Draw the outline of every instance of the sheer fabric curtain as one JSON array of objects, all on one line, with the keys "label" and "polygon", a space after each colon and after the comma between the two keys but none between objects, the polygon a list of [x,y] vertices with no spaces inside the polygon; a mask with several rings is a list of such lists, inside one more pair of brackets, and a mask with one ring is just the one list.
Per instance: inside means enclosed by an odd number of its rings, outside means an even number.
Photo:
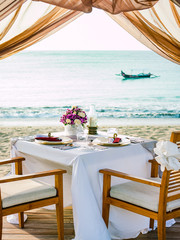
[{"label": "sheer fabric curtain", "polygon": [[113,14],[117,14],[117,13],[129,11],[146,9],[151,7],[159,1],[160,0],[33,0],[36,1],[41,1],[58,6],[69,9],[71,9],[86,12],[91,12],[93,7],[95,7],[106,11]]},{"label": "sheer fabric curtain", "polygon": [[136,11],[118,14],[116,15],[109,14],[109,16],[117,22],[121,26],[138,40],[152,50],[164,57],[176,63],[180,64],[180,9],[178,5],[169,0],[159,0],[159,2],[152,8],[141,11]]},{"label": "sheer fabric curtain", "polygon": [[0,0],[0,20],[1,20],[7,16],[8,15],[15,10],[25,2],[27,0],[14,0],[16,1],[12,0]]},{"label": "sheer fabric curtain", "polygon": [[[0,59],[5,58],[26,48],[35,43],[54,33],[78,17],[82,14],[81,12],[62,8],[40,2],[25,1],[14,1],[10,0],[10,1],[1,1],[0,8],[0,16],[1,20],[0,25]],[[9,11],[10,14],[6,13]],[[6,3],[9,2],[9,5]],[[4,6],[3,2],[5,2]],[[16,2],[16,4],[13,3]],[[16,8],[16,10],[13,9]]]},{"label": "sheer fabric curtain", "polygon": [[180,7],[180,0],[170,0],[173,2],[178,6]]},{"label": "sheer fabric curtain", "polygon": [[[85,12],[90,12],[93,7],[100,8],[104,10],[121,26],[138,40],[148,47],[162,56],[170,60],[180,64],[180,0],[98,0],[44,0],[40,1],[12,0],[0,0],[0,60],[20,51],[50,35],[57,31],[78,17]],[[137,11],[131,11],[135,9]]]}]

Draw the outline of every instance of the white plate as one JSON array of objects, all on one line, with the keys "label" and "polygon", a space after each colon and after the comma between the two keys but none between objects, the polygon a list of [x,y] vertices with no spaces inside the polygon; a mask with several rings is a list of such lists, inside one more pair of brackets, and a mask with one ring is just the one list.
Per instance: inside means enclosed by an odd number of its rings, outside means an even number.
[{"label": "white plate", "polygon": [[129,139],[122,139],[122,141],[118,143],[110,143],[108,142],[108,138],[106,137],[100,137],[96,138],[93,142],[93,144],[97,145],[106,146],[114,146],[112,147],[118,146],[122,146],[129,145],[131,143]]},{"label": "white plate", "polygon": [[49,145],[63,145],[70,144],[74,141],[70,138],[68,137],[58,137],[62,139],[62,141],[51,141],[39,140],[35,139],[35,142],[40,144]]}]

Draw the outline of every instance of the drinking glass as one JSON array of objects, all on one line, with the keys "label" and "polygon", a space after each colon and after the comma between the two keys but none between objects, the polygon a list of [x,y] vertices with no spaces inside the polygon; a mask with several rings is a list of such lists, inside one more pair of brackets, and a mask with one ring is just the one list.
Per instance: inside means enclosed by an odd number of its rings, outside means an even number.
[{"label": "drinking glass", "polygon": [[88,134],[84,132],[78,132],[77,135],[77,141],[80,142],[87,142],[88,138]]},{"label": "drinking glass", "polygon": [[107,136],[111,138],[115,135],[113,134],[118,134],[118,132],[116,128],[109,128],[107,131]]},{"label": "drinking glass", "polygon": [[76,136],[77,136],[77,145],[81,146],[80,147],[79,150],[86,149],[88,146],[88,134],[82,131],[83,132],[78,132]]}]

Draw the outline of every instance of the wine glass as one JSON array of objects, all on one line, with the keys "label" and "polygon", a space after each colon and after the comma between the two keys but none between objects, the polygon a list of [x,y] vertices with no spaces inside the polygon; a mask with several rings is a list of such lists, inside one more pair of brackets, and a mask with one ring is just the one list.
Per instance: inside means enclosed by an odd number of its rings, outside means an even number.
[{"label": "wine glass", "polygon": [[109,128],[107,131],[107,136],[111,138],[115,135],[113,134],[118,134],[118,132],[116,128]]},{"label": "wine glass", "polygon": [[88,134],[83,131],[82,132],[78,132],[77,135],[77,141],[80,142],[86,142],[88,139]]}]

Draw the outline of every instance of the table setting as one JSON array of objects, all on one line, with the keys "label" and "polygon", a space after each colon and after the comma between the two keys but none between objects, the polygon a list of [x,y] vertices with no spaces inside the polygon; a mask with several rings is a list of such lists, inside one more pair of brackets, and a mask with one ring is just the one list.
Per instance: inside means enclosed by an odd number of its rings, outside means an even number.
[{"label": "table setting", "polygon": [[[97,130],[96,134],[89,134],[89,128],[85,129],[82,122],[78,132],[68,134],[67,131],[43,134],[39,133],[35,136],[12,139],[11,157],[20,156],[25,157],[26,161],[23,162],[23,170],[24,174],[49,170],[58,169],[58,168],[67,170],[67,174],[64,175],[64,181],[63,185],[64,191],[64,207],[72,205],[73,209],[74,226],[75,230],[75,236],[74,240],[104,240],[130,238],[136,237],[141,232],[149,230],[149,219],[124,210],[113,207],[111,211],[109,228],[107,229],[102,217],[102,199],[103,177],[99,173],[99,169],[105,168],[109,168],[142,177],[150,177],[150,166],[147,161],[153,158],[152,150],[156,143],[156,141],[138,138],[131,136],[127,136],[119,134],[116,128],[110,128],[106,131],[101,131]],[[86,119],[86,115],[81,113],[82,110],[76,107],[72,107],[73,112],[77,117],[77,111],[80,111],[79,122],[81,118]],[[45,178],[42,180],[53,185],[54,183],[53,179]],[[120,181],[114,178],[112,181],[112,186]],[[96,125],[98,121],[94,121],[91,117],[91,124]],[[68,116],[76,120],[68,111]],[[69,122],[67,116],[63,119]],[[120,226],[115,223],[121,222]],[[123,183],[125,180],[119,180]],[[132,226],[130,230],[128,226]]]},{"label": "table setting", "polygon": [[[117,131],[115,128],[111,128],[106,131],[98,131],[96,135],[89,135],[87,130],[79,132],[72,138],[67,136],[65,132],[59,132],[43,134],[38,134],[34,136],[29,136],[11,139],[11,145],[16,145],[14,144],[18,141],[33,142],[37,144],[44,145],[57,149],[64,150],[70,150],[75,148],[79,148],[79,150],[85,149],[88,150],[93,150],[95,151],[109,149],[112,147],[119,147],[126,146],[132,144],[137,144],[139,143],[145,147],[146,149],[151,151],[151,148],[153,148],[156,141],[144,139],[137,137],[132,137],[124,135],[119,134],[117,135]],[[114,131],[115,133],[110,136],[107,131]]]},{"label": "table setting", "polygon": [[63,150],[70,150],[76,148],[80,148],[77,150],[95,150],[93,151],[100,150],[104,150],[110,147],[117,147],[129,145],[129,144],[144,143],[144,147],[152,152],[154,146],[155,140],[150,148],[150,142],[152,143],[152,139],[148,144],[148,141],[144,139],[138,137],[119,135],[116,128],[108,128],[107,132],[102,132],[98,131],[98,122],[96,110],[94,105],[90,105],[90,110],[88,114],[82,109],[77,106],[72,106],[72,108],[67,110],[60,118],[60,122],[64,125],[64,132],[59,132],[43,134],[39,133],[35,136],[28,136],[21,138],[16,138],[11,140],[11,145],[15,144],[16,141],[21,140],[29,141],[44,145],[51,146],[56,149]]}]

